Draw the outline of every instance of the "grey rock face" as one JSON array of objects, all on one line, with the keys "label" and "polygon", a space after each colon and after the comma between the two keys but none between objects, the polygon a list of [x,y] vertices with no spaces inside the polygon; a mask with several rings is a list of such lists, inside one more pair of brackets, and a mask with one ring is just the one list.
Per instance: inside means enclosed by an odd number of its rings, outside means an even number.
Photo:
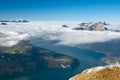
[{"label": "grey rock face", "polygon": [[96,22],[98,23],[89,22],[87,23],[82,23],[78,25],[80,26],[72,29],[77,30],[83,30],[96,31],[103,31],[110,30],[104,26],[109,25],[107,23],[103,22]]}]

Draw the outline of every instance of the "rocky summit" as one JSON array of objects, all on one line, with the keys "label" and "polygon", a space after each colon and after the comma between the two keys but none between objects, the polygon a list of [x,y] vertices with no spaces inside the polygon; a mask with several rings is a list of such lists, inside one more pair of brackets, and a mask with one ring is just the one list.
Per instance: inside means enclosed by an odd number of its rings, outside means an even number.
[{"label": "rocky summit", "polygon": [[70,80],[120,80],[120,64],[113,64],[115,65],[101,66],[97,67],[89,69],[88,69],[77,75],[69,79]]},{"label": "rocky summit", "polygon": [[110,25],[105,22],[100,22],[92,23],[94,22],[89,22],[87,23],[82,23],[78,25],[78,27],[72,29],[75,30],[83,30],[96,31],[102,31],[111,30],[109,29],[105,26]]}]

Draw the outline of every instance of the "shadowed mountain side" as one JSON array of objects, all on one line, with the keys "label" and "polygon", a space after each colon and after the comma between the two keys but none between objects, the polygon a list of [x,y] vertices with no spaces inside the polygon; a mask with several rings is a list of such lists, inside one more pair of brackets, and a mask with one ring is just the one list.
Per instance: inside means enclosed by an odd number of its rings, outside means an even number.
[{"label": "shadowed mountain side", "polygon": [[29,41],[22,41],[18,43],[18,44],[11,47],[1,47],[0,52],[0,74],[10,74],[18,72],[24,72],[26,70],[36,69],[43,68],[56,68],[67,69],[71,69],[77,67],[79,63],[79,61],[75,58],[68,56],[64,55],[51,51],[47,49],[42,48],[33,46]]}]

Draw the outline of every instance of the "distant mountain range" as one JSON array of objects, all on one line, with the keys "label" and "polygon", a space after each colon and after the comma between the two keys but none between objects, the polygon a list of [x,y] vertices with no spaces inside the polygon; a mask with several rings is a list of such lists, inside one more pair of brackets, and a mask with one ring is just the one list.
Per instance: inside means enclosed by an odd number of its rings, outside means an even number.
[{"label": "distant mountain range", "polygon": [[24,19],[19,19],[17,20],[0,20],[0,22],[30,22]]}]

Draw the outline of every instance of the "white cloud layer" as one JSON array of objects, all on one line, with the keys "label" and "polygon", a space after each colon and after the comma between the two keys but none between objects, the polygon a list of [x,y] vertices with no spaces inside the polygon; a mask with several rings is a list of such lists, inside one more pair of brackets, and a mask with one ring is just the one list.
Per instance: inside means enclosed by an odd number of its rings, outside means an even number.
[{"label": "white cloud layer", "polygon": [[10,31],[0,30],[0,46],[8,46],[8,47],[16,44],[20,41],[28,37],[28,34],[20,34],[16,32],[12,31]]},{"label": "white cloud layer", "polygon": [[[47,40],[59,40],[59,43],[58,41],[57,45],[61,45],[74,46],[76,45],[89,43],[102,42],[108,41],[114,39],[120,39],[120,32],[100,31],[102,32],[98,31],[80,31],[72,30],[73,27],[77,27],[79,23],[77,22],[32,22],[28,23],[8,23],[8,25],[0,25],[0,46],[10,46],[14,45],[20,41],[21,40],[32,37],[37,37]],[[64,24],[65,24],[71,27],[68,28],[60,27]],[[112,26],[108,26],[115,29],[115,25],[114,27]],[[117,25],[117,29],[120,29],[119,25],[118,27]]]}]

